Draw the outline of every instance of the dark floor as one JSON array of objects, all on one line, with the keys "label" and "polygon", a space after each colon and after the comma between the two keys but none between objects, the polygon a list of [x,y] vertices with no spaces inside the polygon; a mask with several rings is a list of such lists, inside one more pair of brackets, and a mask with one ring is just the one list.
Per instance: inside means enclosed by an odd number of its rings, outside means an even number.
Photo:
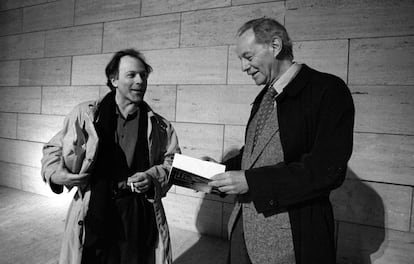
[{"label": "dark floor", "polygon": [[[42,264],[57,263],[62,233],[64,226],[64,221],[69,202],[71,197],[55,197],[51,198],[0,186],[0,264]],[[170,227],[173,251],[174,264],[210,264],[208,263],[220,264],[225,263],[226,249],[226,242],[217,238],[205,236],[200,237],[197,233]]]}]

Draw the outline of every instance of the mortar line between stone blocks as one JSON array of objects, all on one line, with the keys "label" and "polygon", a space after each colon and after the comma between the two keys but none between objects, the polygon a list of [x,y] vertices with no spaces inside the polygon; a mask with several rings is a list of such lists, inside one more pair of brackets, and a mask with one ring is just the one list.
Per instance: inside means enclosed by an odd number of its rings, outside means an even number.
[{"label": "mortar line between stone blocks", "polygon": [[227,59],[226,64],[227,62],[226,71],[226,80],[225,84],[228,85],[229,83],[229,68],[230,52],[230,45],[227,45]]},{"label": "mortar line between stone blocks", "polygon": [[72,26],[75,26],[75,13],[76,1],[78,0],[74,0],[73,3],[73,15]]},{"label": "mortar line between stone blocks", "polygon": [[180,13],[179,27],[178,34],[178,48],[182,47],[181,46],[181,38],[182,22],[182,13]]}]

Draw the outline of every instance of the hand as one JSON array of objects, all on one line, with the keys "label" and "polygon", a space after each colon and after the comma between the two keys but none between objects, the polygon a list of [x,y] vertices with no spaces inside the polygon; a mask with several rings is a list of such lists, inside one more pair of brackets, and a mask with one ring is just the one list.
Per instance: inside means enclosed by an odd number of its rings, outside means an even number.
[{"label": "hand", "polygon": [[211,178],[213,180],[208,184],[211,186],[219,187],[217,188],[222,192],[228,194],[243,194],[248,192],[249,188],[246,179],[245,174],[243,170],[239,171],[229,171],[219,174],[216,175]]},{"label": "hand", "polygon": [[55,184],[59,185],[63,185],[69,187],[86,185],[90,175],[89,173],[74,174],[69,172],[69,170],[65,167],[63,158],[62,157],[61,164],[61,165],[56,172],[52,175],[50,180]]},{"label": "hand", "polygon": [[127,183],[129,185],[131,185],[132,183],[133,187],[132,188],[134,192],[140,193],[144,193],[148,191],[152,185],[152,183],[151,176],[144,172],[137,172],[132,176],[128,178]]}]

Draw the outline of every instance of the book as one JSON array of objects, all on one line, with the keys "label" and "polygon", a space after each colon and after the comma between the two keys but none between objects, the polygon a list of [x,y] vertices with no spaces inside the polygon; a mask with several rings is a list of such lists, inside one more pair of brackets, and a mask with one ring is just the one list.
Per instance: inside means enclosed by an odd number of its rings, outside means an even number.
[{"label": "book", "polygon": [[225,171],[225,165],[207,161],[205,161],[180,154],[175,154],[170,173],[170,178],[173,184],[183,187],[188,188],[206,193],[213,193],[222,195],[225,194],[221,192],[215,187],[209,186],[207,183],[211,181],[211,177],[217,174],[221,173]]}]

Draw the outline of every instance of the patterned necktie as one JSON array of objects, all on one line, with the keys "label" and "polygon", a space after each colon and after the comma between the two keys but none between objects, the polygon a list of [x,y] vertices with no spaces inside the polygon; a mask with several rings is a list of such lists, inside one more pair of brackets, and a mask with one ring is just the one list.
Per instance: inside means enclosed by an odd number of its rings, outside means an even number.
[{"label": "patterned necktie", "polygon": [[266,121],[270,115],[273,110],[274,106],[275,99],[278,93],[277,92],[274,88],[273,86],[270,86],[264,96],[261,103],[259,111],[259,115],[257,124],[255,132],[253,146],[255,146],[257,142],[259,136],[265,125]]}]

